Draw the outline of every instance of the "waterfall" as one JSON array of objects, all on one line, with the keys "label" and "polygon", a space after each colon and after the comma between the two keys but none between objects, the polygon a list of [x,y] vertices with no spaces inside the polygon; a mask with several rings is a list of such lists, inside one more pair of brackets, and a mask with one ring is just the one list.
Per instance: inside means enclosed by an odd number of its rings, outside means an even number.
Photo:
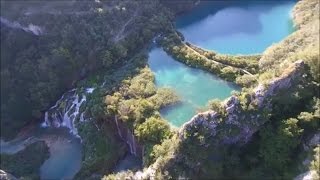
[{"label": "waterfall", "polygon": [[48,112],[45,112],[45,120],[42,124],[41,122],[41,127],[48,127],[49,125],[48,116]]},{"label": "waterfall", "polygon": [[[76,93],[76,89],[73,89],[63,94],[63,96],[57,101],[55,105],[51,107],[48,111],[45,112],[45,117],[44,122],[40,125],[43,127],[49,127],[49,126],[58,128],[58,127],[62,126],[63,127],[67,127],[70,131],[70,132],[79,138],[77,129],[75,125],[77,117],[78,117],[80,108],[82,104],[86,101],[86,95],[84,94],[78,94]],[[93,92],[95,88],[86,88],[85,93],[89,94]],[[85,121],[84,117],[84,113],[83,111],[80,115],[80,120],[79,118],[80,123]]]},{"label": "waterfall", "polygon": [[117,116],[115,116],[115,121],[117,128],[118,133],[121,138],[122,140],[123,138],[121,134],[118,122]]},{"label": "waterfall", "polygon": [[96,88],[86,88],[86,92],[88,93],[92,93],[95,89]]},{"label": "waterfall", "polygon": [[115,123],[117,127],[117,130],[118,134],[123,141],[126,142],[126,143],[129,147],[130,153],[135,156],[137,156],[137,146],[134,135],[127,127],[125,131],[124,128],[126,127],[120,126],[119,125],[119,124],[117,116],[115,116]]},{"label": "waterfall", "polygon": [[130,148],[130,153],[136,156],[135,147],[134,139],[134,135],[131,133],[129,129],[127,131],[127,141],[126,141]]},{"label": "waterfall", "polygon": [[126,143],[128,144],[130,151],[130,153],[134,155],[133,149],[132,145],[133,146],[129,140],[127,140]]},{"label": "waterfall", "polygon": [[82,112],[80,116],[80,120],[78,121],[83,122],[85,121],[84,116],[84,112]]},{"label": "waterfall", "polygon": [[104,87],[106,83],[106,81],[104,81],[102,85],[99,87]]},{"label": "waterfall", "polygon": [[26,32],[29,32],[33,34],[38,36],[42,34],[43,32],[42,28],[33,24],[29,24],[28,27],[26,27],[15,21],[13,22],[5,18],[1,17],[0,18],[0,22],[11,28],[18,29],[20,29]]},{"label": "waterfall", "polygon": [[132,147],[133,153],[136,157],[136,145],[135,138],[133,133],[131,133],[132,140],[132,144],[133,146]]}]

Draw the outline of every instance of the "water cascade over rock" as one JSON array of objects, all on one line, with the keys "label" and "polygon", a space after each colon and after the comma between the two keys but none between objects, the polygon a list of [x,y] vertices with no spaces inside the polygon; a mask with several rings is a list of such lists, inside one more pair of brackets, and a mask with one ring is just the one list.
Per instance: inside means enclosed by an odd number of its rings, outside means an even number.
[{"label": "water cascade over rock", "polygon": [[26,32],[32,33],[33,34],[37,36],[41,35],[43,33],[43,29],[42,28],[38,26],[33,24],[29,24],[28,27],[26,27],[17,22],[13,22],[5,18],[1,17],[0,18],[0,22],[9,27],[12,28],[16,29],[20,29]]},{"label": "water cascade over rock", "polygon": [[93,92],[94,88],[87,88],[85,92],[86,93],[80,94],[81,93],[78,94],[75,89],[71,90],[67,92],[57,101],[55,105],[51,107],[48,111],[45,112],[45,121],[40,125],[43,127],[49,127],[47,126],[56,127],[66,127],[71,130],[69,131],[74,135],[78,136],[78,132],[76,127],[75,124],[78,116],[80,122],[84,122],[84,115],[82,112],[79,116],[79,111],[81,106],[86,100],[86,94],[89,94]]},{"label": "water cascade over rock", "polygon": [[117,129],[118,134],[119,136],[128,146],[131,154],[135,156],[140,156],[142,151],[142,149],[138,143],[136,141],[134,135],[130,130],[129,128],[125,127],[124,123],[118,119],[116,115],[115,118],[114,118]]}]

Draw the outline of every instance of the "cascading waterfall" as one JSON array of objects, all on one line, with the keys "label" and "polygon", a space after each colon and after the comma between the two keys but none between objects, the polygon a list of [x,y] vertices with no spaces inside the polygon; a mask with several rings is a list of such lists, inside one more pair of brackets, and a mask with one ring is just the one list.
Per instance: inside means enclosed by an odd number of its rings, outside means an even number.
[{"label": "cascading waterfall", "polygon": [[[55,105],[50,108],[46,113],[45,111],[45,121],[40,125],[43,127],[49,127],[47,126],[56,127],[66,127],[71,130],[69,131],[73,134],[78,137],[78,132],[76,127],[75,124],[81,106],[86,100],[86,95],[84,94],[78,94],[76,93],[76,89],[72,89],[66,93],[57,101]],[[85,121],[84,117],[84,113],[82,112],[79,119],[80,123]],[[93,92],[94,88],[87,88],[85,92],[89,94]]]},{"label": "cascading waterfall", "polygon": [[118,134],[123,141],[129,146],[130,152],[132,155],[137,156],[137,146],[134,135],[129,129],[127,129],[123,131],[121,130],[125,128],[119,126],[119,124],[117,116],[115,116],[115,123],[117,127]]},{"label": "cascading waterfall", "polygon": [[117,128],[118,134],[121,138],[122,140],[123,138],[121,134],[118,122],[117,116],[115,116],[115,121]]},{"label": "cascading waterfall", "polygon": [[137,154],[136,149],[136,145],[135,138],[133,134],[134,133],[131,133],[132,143],[133,147],[132,145],[132,152],[136,157],[136,152]]},{"label": "cascading waterfall", "polygon": [[29,24],[28,27],[26,27],[15,21],[14,22],[2,17],[0,17],[0,22],[11,28],[18,29],[20,29],[26,32],[30,32],[31,33],[38,36],[42,34],[43,32],[42,28],[33,24]]},{"label": "cascading waterfall", "polygon": [[[80,122],[85,122],[84,112],[79,112],[81,106],[86,100],[86,94],[89,94],[93,92],[95,88],[86,88],[85,93],[81,94],[77,94],[75,88],[67,92],[57,101],[55,105],[50,108],[45,114],[45,119],[41,126],[44,127],[67,127],[71,133],[80,138],[75,124],[78,116]],[[115,122],[117,129],[118,134],[123,141],[129,146],[130,152],[132,155],[137,156],[137,146],[134,135],[130,130],[122,126],[118,119],[115,115]]]}]

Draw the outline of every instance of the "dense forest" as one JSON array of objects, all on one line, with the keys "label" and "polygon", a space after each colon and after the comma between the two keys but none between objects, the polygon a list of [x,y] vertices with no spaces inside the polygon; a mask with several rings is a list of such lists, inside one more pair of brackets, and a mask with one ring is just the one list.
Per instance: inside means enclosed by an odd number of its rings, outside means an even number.
[{"label": "dense forest", "polygon": [[[203,69],[218,75],[223,78],[236,82],[244,87],[241,92],[235,94],[226,101],[213,100],[208,103],[208,110],[195,116],[180,129],[178,133],[170,139],[163,141],[161,145],[154,146],[152,154],[156,157],[152,165],[140,172],[136,173],[131,171],[105,176],[104,179],[120,179],[129,177],[133,179],[175,179],[179,178],[204,179],[292,179],[297,176],[299,172],[308,172],[301,176],[309,174],[308,178],[319,179],[319,145],[318,138],[320,114],[319,101],[319,23],[318,15],[319,9],[318,1],[299,1],[293,11],[293,18],[295,23],[296,31],[282,41],[268,48],[261,56],[245,57],[224,56],[202,49],[184,41],[183,36],[173,30],[159,38],[159,42],[169,54],[187,65]],[[236,68],[246,68],[253,75],[245,75]]]},{"label": "dense forest", "polygon": [[[169,0],[149,1],[133,1],[129,0],[117,1],[84,1],[52,2],[42,0],[16,3],[12,1],[1,1],[1,141],[12,139],[26,127],[42,122],[46,112],[64,92],[74,88],[76,93],[82,94],[87,87],[94,87],[91,94],[87,94],[86,102],[81,105],[75,123],[83,147],[81,167],[74,179],[249,179],[292,179],[305,172],[310,172],[315,180],[320,177],[319,155],[320,151],[319,140],[320,105],[319,22],[318,16],[319,4],[316,0],[304,0],[297,2],[293,10],[293,19],[296,31],[278,43],[274,44],[258,55],[228,55],[204,49],[186,41],[181,33],[177,31],[174,22],[175,15],[185,12],[197,4],[198,0],[190,0],[183,3]],[[171,88],[157,88],[155,76],[148,65],[148,53],[152,41],[175,59],[193,68],[198,68],[241,86],[243,90],[234,93],[224,101],[213,99],[197,114],[180,128],[173,127],[159,114],[162,109],[180,103],[181,98]],[[1,169],[21,179],[40,179],[38,169],[49,156],[48,147],[44,141],[38,141],[27,146],[16,154],[1,154]],[[142,159],[141,167],[119,172],[114,171],[116,164],[128,154]],[[59,107],[64,108],[65,104],[61,103]]]},{"label": "dense forest", "polygon": [[[64,4],[37,1],[32,3],[28,2],[14,3],[7,0],[0,3],[2,7],[1,34],[1,136],[6,138],[13,137],[20,129],[31,121],[43,118],[43,112],[55,102],[61,94],[75,85],[76,81],[85,77],[91,72],[101,69],[108,69],[123,65],[128,58],[145,46],[157,32],[167,27],[167,20],[170,14],[156,7],[156,2],[145,3],[125,1],[118,4],[112,1],[101,4],[93,1],[82,1]],[[31,31],[6,25],[7,17],[13,23],[18,22],[27,27],[34,23],[41,28],[41,34],[37,35]],[[103,6],[111,7],[100,12]],[[18,109],[20,113],[15,113]]]}]

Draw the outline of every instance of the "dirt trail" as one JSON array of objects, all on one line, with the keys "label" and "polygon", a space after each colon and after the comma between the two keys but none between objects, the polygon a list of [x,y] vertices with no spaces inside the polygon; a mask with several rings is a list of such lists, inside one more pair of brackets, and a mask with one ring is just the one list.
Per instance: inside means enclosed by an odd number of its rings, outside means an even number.
[{"label": "dirt trail", "polygon": [[136,10],[133,14],[128,20],[128,21],[124,23],[122,27],[115,36],[114,38],[114,42],[118,42],[123,39],[129,34],[127,33],[125,33],[125,31],[128,25],[136,18],[138,14],[138,10]]},{"label": "dirt trail", "polygon": [[199,56],[203,58],[208,61],[211,61],[217,64],[223,64],[223,65],[231,67],[241,71],[246,74],[253,76],[254,76],[253,74],[242,68],[240,68],[232,66],[216,61],[212,59],[210,59],[203,55],[198,52],[189,46],[187,45],[185,45],[187,48],[191,50]]}]

